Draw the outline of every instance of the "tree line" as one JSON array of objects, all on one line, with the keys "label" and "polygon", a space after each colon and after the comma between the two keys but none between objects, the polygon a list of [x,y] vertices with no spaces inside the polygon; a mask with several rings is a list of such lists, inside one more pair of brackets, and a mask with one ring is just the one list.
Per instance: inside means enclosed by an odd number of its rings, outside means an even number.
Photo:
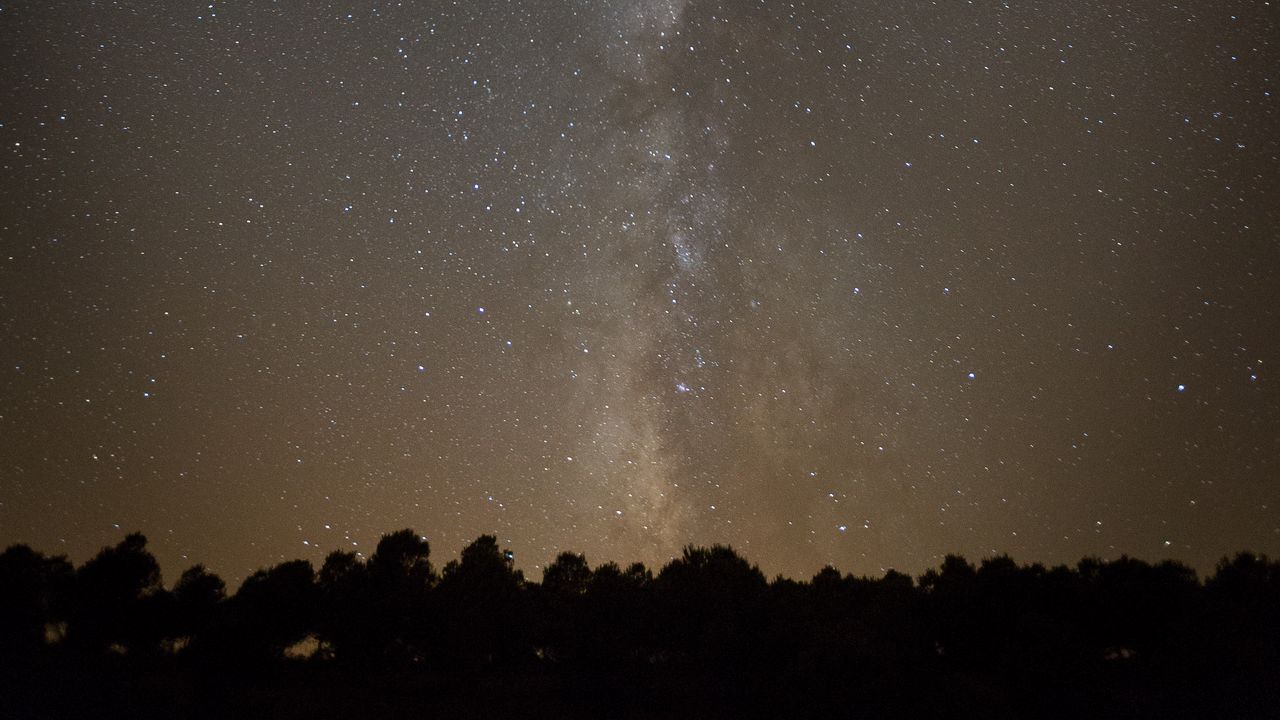
[{"label": "tree line", "polygon": [[133,533],[78,566],[17,544],[0,553],[0,696],[0,716],[46,715],[93,699],[98,714],[248,716],[268,706],[276,717],[345,716],[350,703],[381,702],[388,715],[430,706],[447,716],[511,714],[566,717],[801,716],[874,717],[921,713],[937,716],[1084,717],[1276,716],[1280,711],[1280,563],[1246,552],[1222,561],[1205,581],[1180,562],[1085,558],[1073,567],[1017,563],[1003,555],[975,564],[955,555],[916,578],[890,570],[881,577],[856,577],[827,566],[807,581],[767,577],[729,546],[689,547],[655,573],[642,564],[590,566],[584,555],[563,552],[544,570],[541,582],[528,581],[493,536],[481,536],[437,572],[426,539],[407,529],[384,535],[367,560],[352,552],[332,551],[317,571],[306,559],[284,562],[254,573],[231,595],[219,576],[195,564],[167,588],[144,535]]}]

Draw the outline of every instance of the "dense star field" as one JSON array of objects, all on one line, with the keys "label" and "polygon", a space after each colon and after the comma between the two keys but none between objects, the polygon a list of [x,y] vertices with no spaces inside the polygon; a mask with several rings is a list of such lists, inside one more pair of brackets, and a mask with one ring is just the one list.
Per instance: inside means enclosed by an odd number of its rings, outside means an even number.
[{"label": "dense star field", "polygon": [[80,562],[133,529],[145,532],[168,575],[201,561],[234,583],[274,561],[371,548],[388,528],[415,527],[444,558],[492,531],[532,578],[562,550],[583,551],[591,561],[664,563],[686,543],[730,543],[770,573],[808,577],[827,562],[851,572],[922,571],[949,553],[1071,563],[1085,555],[1181,558],[1203,571],[1240,548],[1280,554],[1280,399],[1272,370],[1280,361],[1280,139],[1276,7],[1266,2],[1115,3],[620,0],[404,2],[17,2],[0,7],[0,546],[22,541]]}]

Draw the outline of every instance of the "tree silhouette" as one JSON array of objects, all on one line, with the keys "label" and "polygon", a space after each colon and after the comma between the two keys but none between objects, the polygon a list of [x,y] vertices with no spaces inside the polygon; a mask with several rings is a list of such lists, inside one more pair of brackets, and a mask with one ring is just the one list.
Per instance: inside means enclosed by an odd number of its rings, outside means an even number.
[{"label": "tree silhouette", "polygon": [[544,571],[542,587],[556,598],[569,598],[585,594],[591,581],[592,573],[584,555],[570,552],[562,552]]},{"label": "tree silhouette", "polygon": [[313,631],[318,595],[313,566],[306,560],[293,560],[256,572],[246,579],[234,596],[227,602],[228,620],[225,639],[232,644],[226,649],[254,664],[279,659],[285,650],[303,640]]},{"label": "tree silhouette", "polygon": [[459,561],[450,561],[445,567],[438,588],[437,601],[440,645],[446,659],[461,667],[474,668],[518,662],[533,651],[526,632],[522,592],[524,583],[522,572],[514,569],[513,555],[500,549],[495,536],[483,535],[462,550]]},{"label": "tree silhouette", "polygon": [[[510,716],[536,706],[545,717],[641,716],[745,716],[1270,717],[1280,698],[1280,564],[1247,552],[1224,560],[1204,583],[1179,562],[1086,558],[1075,566],[1020,565],[1005,555],[974,563],[953,554],[915,580],[899,572],[862,578],[825,566],[806,582],[765,575],[728,546],[687,547],[654,575],[643,564],[590,566],[585,555],[563,551],[545,568],[540,585],[527,582],[494,536],[480,536],[435,575],[426,539],[406,528],[383,536],[367,562],[351,551],[330,552],[317,574],[306,560],[289,561],[254,572],[229,599],[223,581],[199,564],[187,569],[168,592],[142,535],[131,534],[78,567],[16,544],[0,556],[0,716],[75,716],[87,714],[124,716],[253,715],[237,698],[263,698],[274,717],[414,713],[430,700],[442,715]],[[285,651],[314,634],[319,651],[303,662]]]},{"label": "tree silhouette", "polygon": [[651,659],[656,651],[657,617],[653,594],[653,574],[641,563],[633,563],[624,570],[612,562],[597,566],[591,576],[580,621],[581,634],[585,639],[582,646],[584,660],[600,667],[626,667],[644,663]]},{"label": "tree silhouette", "polygon": [[202,565],[197,564],[184,571],[172,590],[172,613],[171,632],[179,647],[185,646],[191,642],[201,642],[214,630],[220,607],[226,598],[226,586],[222,579],[209,571]]},{"label": "tree silhouette", "polygon": [[540,655],[559,662],[581,661],[590,631],[584,617],[590,606],[585,597],[593,575],[584,555],[564,551],[543,571],[543,581],[529,600],[537,626],[531,628]]},{"label": "tree silhouette", "polygon": [[156,625],[158,614],[156,610],[163,592],[160,569],[156,560],[146,549],[147,539],[140,533],[131,533],[115,546],[104,548],[76,571],[68,632],[69,640],[87,650],[97,652],[113,649],[119,652],[149,653],[164,634],[163,628]]},{"label": "tree silhouette", "polygon": [[62,557],[46,557],[25,545],[13,545],[0,554],[0,661],[5,664],[21,662],[33,656],[45,647],[47,635],[67,619],[68,602],[74,576],[72,566]]},{"label": "tree silhouette", "polygon": [[[1217,566],[1215,575],[1205,583],[1202,614],[1196,625],[1201,629],[1200,641],[1195,648],[1199,658],[1213,658],[1213,664],[1199,666],[1201,676],[1211,674],[1242,699],[1255,698],[1259,687],[1279,688],[1280,670],[1280,564],[1251,553],[1240,553],[1230,559],[1223,558]],[[1264,703],[1239,709],[1241,714],[1255,710],[1274,709],[1280,701],[1280,692],[1271,692]]]},{"label": "tree silhouette", "polygon": [[368,621],[363,623],[368,656],[379,656],[392,661],[422,661],[430,650],[431,634],[428,617],[429,593],[437,579],[429,561],[430,548],[427,540],[407,528],[382,537],[368,563],[364,577],[368,579],[364,594]]},{"label": "tree silhouette", "polygon": [[435,580],[434,572],[429,561],[430,547],[425,537],[418,536],[411,528],[402,530],[382,536],[368,564],[371,579],[388,591],[418,592],[431,586]]},{"label": "tree silhouette", "polygon": [[344,663],[354,665],[371,665],[376,663],[388,643],[385,634],[379,630],[387,625],[370,610],[374,602],[366,565],[353,551],[333,551],[326,558],[318,574],[317,582],[319,595],[316,622],[316,629],[326,652]]},{"label": "tree silhouette", "polygon": [[762,573],[728,546],[716,545],[709,548],[686,546],[681,557],[673,560],[662,569],[655,580],[655,589],[664,638],[668,648],[684,659],[697,663],[732,663],[746,658],[752,649],[748,636],[764,622],[762,600],[767,584]]}]

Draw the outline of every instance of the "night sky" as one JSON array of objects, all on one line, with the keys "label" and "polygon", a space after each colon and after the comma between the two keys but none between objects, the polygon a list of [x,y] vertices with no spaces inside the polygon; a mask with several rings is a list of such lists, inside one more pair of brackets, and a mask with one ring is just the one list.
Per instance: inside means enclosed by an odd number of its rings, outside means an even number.
[{"label": "night sky", "polygon": [[19,0],[0,7],[0,546],[19,541],[80,561],[134,529],[145,532],[169,579],[197,561],[233,580],[280,560],[371,549],[383,532],[411,526],[429,538],[438,565],[481,533],[494,533],[532,578],[561,550],[585,551],[590,561],[663,563],[687,543],[729,543],[767,572],[806,578],[827,562],[856,573],[920,572],[948,553],[1061,563],[1089,555],[1183,559],[1205,572],[1227,552],[1280,548],[1280,105],[1280,12],[1269,2],[606,0],[468,0],[390,3]]}]

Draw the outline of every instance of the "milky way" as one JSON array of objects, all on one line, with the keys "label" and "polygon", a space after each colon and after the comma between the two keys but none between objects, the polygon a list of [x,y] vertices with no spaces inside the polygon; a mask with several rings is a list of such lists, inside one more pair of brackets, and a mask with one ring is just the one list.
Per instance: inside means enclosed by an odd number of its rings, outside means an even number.
[{"label": "milky way", "polygon": [[920,571],[950,552],[1068,563],[1087,555],[1183,558],[1203,570],[1235,549],[1280,552],[1280,403],[1270,370],[1280,359],[1280,162],[1275,8],[1244,1],[1120,7],[1104,2],[476,2],[449,3],[17,2],[0,9],[5,84],[0,89],[0,539],[83,558],[132,529],[145,531],[170,577],[197,560],[234,579],[277,560],[370,548],[381,533],[409,525],[429,537],[439,559],[493,531],[532,576],[561,549],[583,550],[591,560],[663,562],[686,543],[729,542],[768,571],[806,577],[828,562],[853,572]]}]

